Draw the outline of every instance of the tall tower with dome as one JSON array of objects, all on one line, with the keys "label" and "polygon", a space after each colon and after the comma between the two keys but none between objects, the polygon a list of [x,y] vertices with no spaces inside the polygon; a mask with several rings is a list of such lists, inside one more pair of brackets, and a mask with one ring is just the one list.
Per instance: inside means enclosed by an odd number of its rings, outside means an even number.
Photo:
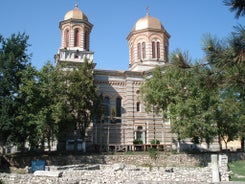
[{"label": "tall tower with dome", "polygon": [[146,71],[152,69],[157,65],[162,66],[168,62],[168,56],[169,40],[170,36],[169,34],[162,25],[160,21],[156,18],[149,15],[147,10],[146,16],[138,20],[133,27],[127,38],[128,39],[129,53],[129,71]]},{"label": "tall tower with dome", "polygon": [[93,52],[90,51],[90,34],[93,27],[93,26],[89,21],[87,16],[78,8],[78,4],[76,4],[74,8],[66,13],[64,17],[64,20],[59,22],[59,27],[61,31],[61,46],[56,57],[56,63],[77,64],[84,62],[85,57],[86,58],[90,61],[94,60],[93,59]]},{"label": "tall tower with dome", "polygon": [[[164,66],[168,61],[169,34],[158,19],[151,16],[147,12],[145,17],[138,19],[127,37],[129,49],[129,70],[110,70],[94,69],[94,81],[100,92],[103,96],[103,101],[104,113],[103,118],[91,123],[86,135],[86,140],[82,140],[86,143],[88,149],[94,147],[94,145],[99,145],[101,149],[118,151],[127,150],[135,150],[134,142],[138,139],[144,146],[140,147],[145,150],[152,140],[159,140],[162,146],[168,145],[172,145],[172,136],[169,122],[164,120],[162,116],[159,116],[153,113],[147,113],[144,108],[144,103],[139,99],[140,87],[144,82],[146,77],[150,75],[152,69],[157,66]],[[64,17],[64,20],[60,21],[59,26],[61,33],[61,46],[55,56],[57,64],[61,63],[65,63],[69,65],[73,65],[82,64],[86,58],[93,63],[93,52],[90,51],[90,34],[93,27],[88,18],[75,4],[75,8],[67,12]],[[67,133],[63,140],[63,144],[66,150],[81,149],[77,143],[77,149],[72,144],[76,141],[70,133]]]}]

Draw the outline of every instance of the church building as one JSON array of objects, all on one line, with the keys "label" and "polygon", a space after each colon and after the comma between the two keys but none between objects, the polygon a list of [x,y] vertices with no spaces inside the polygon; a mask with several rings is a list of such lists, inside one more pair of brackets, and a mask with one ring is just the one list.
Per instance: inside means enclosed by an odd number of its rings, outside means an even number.
[{"label": "church building", "polygon": [[[156,66],[164,66],[168,61],[168,55],[170,35],[158,19],[150,15],[147,11],[146,15],[136,21],[127,37],[129,53],[129,66],[128,70],[108,70],[94,69],[94,79],[95,83],[103,97],[103,105],[105,108],[103,119],[98,122],[91,123],[91,127],[88,128],[86,145],[98,145],[103,148],[101,149],[119,151],[136,149],[133,144],[137,142],[143,145],[151,145],[152,140],[158,140],[163,149],[168,145],[171,147],[173,140],[173,135],[171,132],[169,121],[153,113],[146,113],[143,103],[139,98],[140,91],[140,87],[144,82],[146,77],[150,75],[151,70]],[[63,63],[70,64],[82,64],[87,59],[93,63],[93,53],[90,49],[90,35],[93,25],[89,21],[88,17],[75,5],[74,9],[66,13],[63,20],[58,24],[61,31],[61,45],[55,58],[57,64]],[[67,138],[66,149],[75,149],[71,145],[74,140]],[[141,149],[146,149],[145,146]]]}]

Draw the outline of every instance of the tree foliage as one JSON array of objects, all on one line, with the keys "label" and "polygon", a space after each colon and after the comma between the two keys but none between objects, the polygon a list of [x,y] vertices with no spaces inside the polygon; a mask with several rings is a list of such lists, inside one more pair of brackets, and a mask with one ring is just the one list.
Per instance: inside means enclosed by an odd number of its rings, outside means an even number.
[{"label": "tree foliage", "polygon": [[28,143],[31,150],[39,149],[43,149],[46,142],[50,151],[51,144],[55,139],[66,138],[67,135],[75,130],[79,132],[79,138],[84,140],[86,129],[91,122],[97,111],[100,111],[100,101],[97,95],[97,90],[93,81],[93,75],[94,63],[86,61],[80,66],[72,68],[67,70],[60,66],[55,67],[49,62],[38,71],[29,63],[30,55],[27,54],[28,42],[28,36],[19,33],[18,35],[13,34],[10,38],[5,39],[0,35],[0,42],[1,46],[0,51],[0,141],[3,151],[8,144],[13,144],[19,146],[23,152],[26,143]]},{"label": "tree foliage", "polygon": [[196,67],[191,63],[187,53],[182,53],[179,49],[172,53],[169,64],[163,68],[158,67],[154,70],[151,78],[147,80],[145,84],[141,89],[141,96],[145,102],[148,111],[154,107],[155,111],[163,113],[164,117],[171,120],[172,131],[178,135],[178,140],[185,138],[193,138],[193,140],[204,139],[209,143],[211,142],[215,134],[216,129],[213,126],[213,121],[212,116],[213,106],[217,101],[216,96],[211,94],[215,94],[215,89],[211,81],[204,80],[208,73],[210,72],[208,68],[204,66]]},{"label": "tree foliage", "polygon": [[235,12],[235,17],[238,18],[241,16],[244,16],[245,14],[245,0],[225,0],[223,1],[225,5],[230,7],[230,11],[233,12]]},{"label": "tree foliage", "polygon": [[[98,92],[93,79],[93,74],[94,64],[86,60],[82,65],[77,67],[73,67],[68,70],[64,71],[63,80],[65,85],[61,94],[62,98],[66,100],[62,101],[66,103],[62,104],[63,109],[66,109],[66,114],[69,118],[69,121],[73,121],[74,128],[80,136],[77,138],[84,140],[85,136],[85,132],[89,125],[97,114],[96,112],[99,111],[100,107]],[[62,113],[59,114],[62,115]]]},{"label": "tree foliage", "polygon": [[29,45],[27,41],[28,41],[28,36],[20,33],[11,35],[11,37],[6,39],[0,36],[0,92],[0,137],[1,145],[4,151],[4,145],[14,137],[12,132],[16,132],[16,125],[20,125],[19,124],[17,117],[20,111],[21,102],[18,99],[19,96],[18,91],[20,88],[25,71],[30,65],[29,59],[31,55],[27,54],[27,49]]},{"label": "tree foliage", "polygon": [[219,40],[208,35],[204,38],[204,49],[206,56],[206,63],[194,63],[188,58],[188,54],[177,50],[172,53],[170,57],[170,63],[163,68],[157,67],[153,72],[151,78],[147,79],[145,84],[141,87],[141,96],[145,103],[146,110],[162,113],[164,117],[170,119],[173,132],[177,134],[179,140],[185,138],[193,138],[193,141],[197,143],[197,140],[205,140],[209,145],[215,137],[226,142],[236,139],[239,136],[244,137],[244,106],[245,72],[244,68],[245,60],[245,32],[243,26],[236,27],[228,39]]},{"label": "tree foliage", "polygon": [[239,25],[234,27],[234,30],[228,38],[224,40],[219,40],[209,35],[204,38],[204,49],[208,63],[213,69],[214,73],[213,78],[218,75],[222,76],[215,82],[220,85],[218,86],[222,99],[222,103],[217,114],[220,117],[219,122],[219,126],[222,131],[219,132],[219,135],[223,140],[228,141],[232,140],[238,136],[239,134],[243,143],[245,135],[245,125],[244,127],[245,117],[244,113],[245,111],[245,30],[244,26]]}]

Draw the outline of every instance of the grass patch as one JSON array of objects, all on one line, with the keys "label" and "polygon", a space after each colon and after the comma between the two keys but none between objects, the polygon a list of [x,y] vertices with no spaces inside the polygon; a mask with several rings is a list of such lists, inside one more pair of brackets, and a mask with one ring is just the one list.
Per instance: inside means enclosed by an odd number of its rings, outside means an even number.
[{"label": "grass patch", "polygon": [[230,176],[232,181],[245,181],[245,160],[238,160],[240,161],[235,161],[230,163],[229,165],[230,171],[232,171],[231,175]]}]

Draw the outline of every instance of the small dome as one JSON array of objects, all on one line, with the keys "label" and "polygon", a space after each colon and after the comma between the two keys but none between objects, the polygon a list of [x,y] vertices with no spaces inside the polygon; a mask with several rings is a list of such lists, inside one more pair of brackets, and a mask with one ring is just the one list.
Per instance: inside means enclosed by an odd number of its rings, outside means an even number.
[{"label": "small dome", "polygon": [[64,19],[64,20],[73,19],[77,19],[84,20],[88,21],[88,19],[86,15],[80,10],[79,9],[77,4],[76,4],[73,10],[71,10],[65,14]]},{"label": "small dome", "polygon": [[141,18],[136,22],[135,26],[134,26],[132,31],[137,31],[147,29],[153,29],[162,30],[163,28],[163,27],[161,23],[158,19],[151,16],[147,13],[145,17]]}]

